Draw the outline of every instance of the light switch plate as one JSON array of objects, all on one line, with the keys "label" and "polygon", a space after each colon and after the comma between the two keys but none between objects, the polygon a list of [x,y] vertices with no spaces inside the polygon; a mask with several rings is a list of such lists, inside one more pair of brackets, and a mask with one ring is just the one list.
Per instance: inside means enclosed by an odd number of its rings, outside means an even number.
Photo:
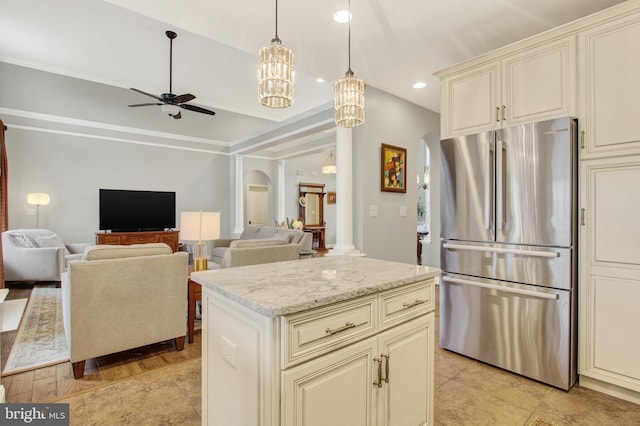
[{"label": "light switch plate", "polygon": [[406,217],[407,215],[407,206],[405,205],[401,205],[400,208],[400,216],[402,217]]},{"label": "light switch plate", "polygon": [[372,217],[377,217],[378,215],[378,206],[376,205],[370,205],[369,210],[369,216]]},{"label": "light switch plate", "polygon": [[25,214],[28,216],[35,216],[36,214],[36,210],[32,208],[27,208]]}]

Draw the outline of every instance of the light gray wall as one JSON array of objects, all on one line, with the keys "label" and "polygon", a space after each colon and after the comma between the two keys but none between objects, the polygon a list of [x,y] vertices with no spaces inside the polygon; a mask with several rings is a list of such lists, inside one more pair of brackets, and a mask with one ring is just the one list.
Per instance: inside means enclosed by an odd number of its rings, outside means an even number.
[{"label": "light gray wall", "polygon": [[[356,247],[370,257],[408,263],[416,263],[417,247],[417,214],[416,210],[417,202],[416,176],[418,169],[419,144],[424,144],[424,138],[438,140],[440,119],[438,114],[368,86],[366,94],[366,122],[353,130],[354,189],[354,227]],[[407,148],[407,193],[380,192],[381,143]],[[435,166],[432,175],[433,196],[432,209],[438,209],[439,194],[435,188],[440,185],[434,177]],[[439,234],[439,215],[432,220],[433,232]],[[400,206],[406,206],[407,217],[400,217]],[[376,206],[378,215],[374,217],[370,215],[370,206]],[[429,265],[437,266],[435,259],[429,258]],[[432,152],[432,161],[439,158],[439,154]]]},{"label": "light gray wall", "polygon": [[[148,101],[133,91],[0,62],[0,116],[8,127],[6,134],[9,175],[9,228],[35,227],[35,216],[26,216],[26,197],[28,192],[45,192],[51,195],[51,205],[40,207],[40,225],[56,232],[67,242],[90,242],[95,240],[94,234],[98,229],[98,189],[103,188],[176,191],[176,224],[179,228],[179,212],[183,210],[214,210],[222,213],[222,236],[229,233],[227,218],[231,217],[229,202],[229,182],[230,158],[224,154],[226,143],[268,125],[269,121],[222,111],[213,117],[186,111],[181,120],[172,120],[155,108],[127,108],[128,104]],[[183,149],[170,148],[176,141],[187,148]]]},{"label": "light gray wall", "polygon": [[26,216],[26,210],[31,207],[26,202],[27,192],[46,192],[52,197],[50,205],[40,207],[40,227],[53,230],[66,242],[93,242],[98,228],[98,188],[176,191],[176,225],[179,229],[179,212],[185,210],[201,210],[220,211],[223,217],[228,216],[228,185],[223,184],[228,171],[228,156],[214,154],[205,154],[160,147],[154,147],[82,137],[39,132],[28,130],[10,128],[6,135],[9,170],[9,228],[35,228],[36,216]]}]

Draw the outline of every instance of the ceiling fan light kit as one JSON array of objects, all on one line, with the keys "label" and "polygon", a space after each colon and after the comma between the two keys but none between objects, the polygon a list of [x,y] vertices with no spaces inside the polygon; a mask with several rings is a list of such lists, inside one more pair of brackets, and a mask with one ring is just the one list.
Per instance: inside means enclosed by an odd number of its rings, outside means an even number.
[{"label": "ceiling fan light kit", "polygon": [[[366,85],[363,80],[356,77],[351,69],[351,32],[350,27],[351,19],[348,22],[348,69],[344,77],[336,81],[334,85],[334,97],[335,119],[336,125],[347,128],[351,128],[363,123],[365,119],[364,103],[365,99],[365,91]],[[349,16],[351,16],[350,7],[350,0],[349,1]]]},{"label": "ceiling fan light kit", "polygon": [[215,112],[198,106],[185,103],[197,98],[191,94],[176,95],[172,93],[172,47],[173,41],[177,36],[176,32],[170,31],[164,32],[170,41],[170,56],[169,79],[169,93],[164,93],[158,96],[133,88],[130,89],[142,94],[154,98],[158,102],[129,105],[129,107],[160,106],[162,112],[167,114],[174,119],[181,119],[181,113],[180,108],[209,115],[215,115]]},{"label": "ceiling fan light kit", "polygon": [[294,55],[292,51],[286,47],[282,45],[277,33],[277,26],[278,4],[277,0],[275,1],[275,37],[271,40],[271,44],[262,48],[259,53],[258,60],[258,91],[259,99],[262,105],[273,108],[286,108],[291,106],[294,101]]}]

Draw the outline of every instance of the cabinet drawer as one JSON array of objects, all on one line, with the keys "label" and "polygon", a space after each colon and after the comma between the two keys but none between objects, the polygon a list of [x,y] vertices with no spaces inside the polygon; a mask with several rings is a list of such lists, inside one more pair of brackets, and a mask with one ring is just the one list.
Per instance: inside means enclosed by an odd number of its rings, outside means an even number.
[{"label": "cabinet drawer", "polygon": [[126,245],[135,244],[150,243],[154,243],[158,242],[158,234],[141,234],[139,235],[125,235],[121,236],[120,241],[121,239],[122,244]]},{"label": "cabinet drawer", "polygon": [[102,235],[98,237],[98,243],[101,244],[105,244],[118,245],[120,244],[120,240],[119,236],[103,235]]},{"label": "cabinet drawer", "polygon": [[380,329],[385,329],[397,324],[433,311],[435,309],[434,300],[434,280],[432,279],[396,289],[388,290],[379,294],[379,309]]},{"label": "cabinet drawer", "polygon": [[281,364],[283,369],[323,354],[348,345],[359,339],[372,335],[377,331],[377,312],[376,305],[377,297],[373,295],[325,307],[306,311],[288,316],[282,318],[282,357]]}]

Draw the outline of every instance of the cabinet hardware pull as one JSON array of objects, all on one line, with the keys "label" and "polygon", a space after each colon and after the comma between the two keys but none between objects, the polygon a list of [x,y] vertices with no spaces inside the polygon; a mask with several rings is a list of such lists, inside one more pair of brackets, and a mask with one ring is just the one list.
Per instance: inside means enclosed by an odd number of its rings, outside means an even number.
[{"label": "cabinet hardware pull", "polygon": [[506,106],[504,105],[502,105],[502,121],[505,121],[505,116]]},{"label": "cabinet hardware pull", "polygon": [[420,299],[416,299],[414,302],[408,303],[403,303],[403,307],[408,309],[409,308],[425,303],[425,300]]},{"label": "cabinet hardware pull", "polygon": [[381,354],[380,357],[385,359],[385,378],[381,380],[384,380],[384,382],[389,383],[389,356],[384,354]]},{"label": "cabinet hardware pull", "polygon": [[355,328],[357,324],[349,322],[346,322],[344,326],[334,329],[333,330],[329,328],[325,329],[326,333],[332,335],[346,330],[351,328]]},{"label": "cabinet hardware pull", "polygon": [[498,106],[496,106],[496,122],[500,122],[499,111],[500,113],[500,107]]},{"label": "cabinet hardware pull", "polygon": [[373,383],[373,384],[379,388],[383,387],[382,386],[382,359],[380,358],[374,358],[374,362],[377,362],[378,364],[378,381]]},{"label": "cabinet hardware pull", "polygon": [[584,226],[586,225],[585,218],[585,208],[581,208],[581,225]]},{"label": "cabinet hardware pull", "polygon": [[584,149],[585,147],[585,132],[583,129],[581,132],[581,149]]}]

